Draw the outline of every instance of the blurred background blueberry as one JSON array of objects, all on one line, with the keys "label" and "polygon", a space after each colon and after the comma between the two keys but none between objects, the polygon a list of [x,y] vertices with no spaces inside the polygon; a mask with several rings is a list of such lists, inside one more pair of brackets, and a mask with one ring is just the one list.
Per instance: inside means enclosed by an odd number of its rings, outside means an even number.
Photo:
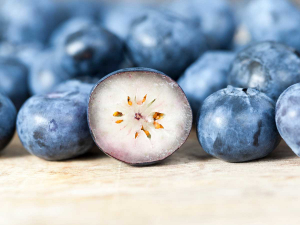
[{"label": "blurred background blueberry", "polygon": [[130,58],[136,66],[152,68],[163,72],[175,79],[177,79],[191,63],[206,51],[207,45],[203,34],[198,23],[191,20],[181,18],[172,13],[153,10],[138,18],[134,21],[129,35],[127,39],[127,47]]},{"label": "blurred background blueberry", "polygon": [[80,17],[84,17],[89,18],[96,21],[100,19],[102,15],[105,8],[105,4],[101,1],[93,0],[64,0],[66,1],[61,1],[61,4],[64,11],[62,12],[65,13],[68,17],[69,18]]},{"label": "blurred background blueberry", "polygon": [[39,54],[44,51],[44,48],[42,44],[37,43],[33,43],[16,45],[13,44],[8,42],[4,42],[0,43],[0,56],[9,57],[14,57],[18,59],[23,63],[30,69],[32,64],[37,59],[38,55]]},{"label": "blurred background blueberry", "polygon": [[272,152],[277,146],[281,139],[276,127],[275,120],[275,105],[274,101],[264,94],[254,89],[228,87],[218,91],[208,97],[204,102],[200,110],[199,117],[197,124],[198,139],[203,149],[209,154],[217,158],[230,162],[243,162],[261,158],[266,156]]},{"label": "blurred background blueberry", "polygon": [[235,54],[231,52],[221,51],[208,51],[202,55],[199,59],[190,66],[180,78],[178,81],[178,83],[181,87],[185,93],[191,105],[194,115],[195,116],[204,100],[211,94],[227,86],[228,74],[233,60],[235,56]]},{"label": "blurred background blueberry", "polygon": [[57,53],[56,57],[59,63],[64,70],[73,76],[93,75],[98,74],[103,76],[119,68],[120,64],[124,61],[124,46],[122,41],[116,36],[102,27],[98,27],[90,26],[92,27],[85,28],[78,31],[69,35],[66,39],[63,46],[58,46],[56,53]]},{"label": "blurred background blueberry", "polygon": [[78,92],[85,93],[89,95],[93,87],[98,83],[99,79],[100,78],[88,76],[83,76],[85,77],[79,77],[75,79],[68,80],[57,85],[54,89],[55,92]]},{"label": "blurred background blueberry", "polygon": [[1,8],[1,16],[4,23],[4,29],[3,38],[6,40],[15,44],[32,43],[39,43],[46,44],[51,34],[58,24],[62,22],[66,17],[65,13],[62,13],[60,5],[54,1],[50,0],[6,0]]},{"label": "blurred background blueberry", "polygon": [[241,21],[236,35],[234,40],[236,48],[240,48],[254,42],[265,41],[276,41],[290,46],[300,50],[300,25],[299,27],[300,13],[299,8],[289,0],[252,0],[242,9],[239,15]]},{"label": "blurred background blueberry", "polygon": [[94,143],[90,134],[87,122],[87,103],[88,95],[83,93],[75,92],[63,92],[61,93],[53,93],[45,95],[36,95],[27,100],[19,112],[17,119],[17,131],[20,139],[24,147],[32,154],[46,160],[63,160],[75,157],[85,153],[92,147]]},{"label": "blurred background blueberry", "polygon": [[0,151],[4,149],[9,143],[13,137],[15,130],[16,119],[17,113],[15,107],[11,101],[7,96],[0,94]]},{"label": "blurred background blueberry", "polygon": [[212,49],[228,49],[231,45],[232,40],[234,35],[236,24],[234,11],[229,1],[225,0],[180,0],[172,2],[170,5],[165,5],[172,10],[187,18],[193,19],[199,22],[206,37],[208,45]]},{"label": "blurred background blueberry", "polygon": [[133,21],[137,18],[141,16],[149,10],[153,6],[147,5],[140,3],[132,3],[128,2],[130,3],[120,3],[110,4],[108,9],[104,14],[102,17],[102,25],[107,29],[122,39],[126,39],[128,35]]},{"label": "blurred background blueberry", "polygon": [[73,77],[71,76],[62,69],[55,60],[55,54],[52,50],[48,50],[39,55],[39,56],[33,64],[31,68],[30,73],[28,79],[29,88],[30,92],[32,95],[49,93],[49,92],[53,90],[54,87],[60,83],[69,79]]},{"label": "blurred background blueberry", "polygon": [[19,109],[29,96],[29,92],[27,83],[28,75],[28,70],[26,66],[21,62],[17,59],[12,57],[0,57],[0,93],[1,93],[9,97],[12,101],[17,109]]},{"label": "blurred background blueberry", "polygon": [[273,42],[260,42],[249,47],[240,52],[235,59],[229,75],[229,84],[238,87],[249,88],[255,88],[267,94],[271,98],[276,101],[280,94],[288,87],[293,84],[300,82],[300,58],[298,52],[294,49],[279,43]]},{"label": "blurred background blueberry", "polygon": [[53,46],[62,46],[66,40],[68,36],[75,33],[93,26],[96,26],[97,23],[93,20],[91,18],[85,17],[74,17],[70,19],[61,24],[52,34],[50,40],[50,44]]}]

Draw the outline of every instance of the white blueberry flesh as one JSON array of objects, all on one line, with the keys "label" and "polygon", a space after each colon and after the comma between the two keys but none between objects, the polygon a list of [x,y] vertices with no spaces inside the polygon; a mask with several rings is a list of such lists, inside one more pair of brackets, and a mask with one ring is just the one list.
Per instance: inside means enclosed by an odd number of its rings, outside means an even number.
[{"label": "white blueberry flesh", "polygon": [[91,133],[98,147],[108,155],[119,160],[127,163],[136,165],[151,164],[162,160],[174,153],[186,140],[191,130],[192,124],[192,112],[186,96],[177,83],[167,76],[160,72],[154,70],[139,68],[127,69],[118,71],[105,77],[96,85],[91,94],[89,103],[88,116]]}]

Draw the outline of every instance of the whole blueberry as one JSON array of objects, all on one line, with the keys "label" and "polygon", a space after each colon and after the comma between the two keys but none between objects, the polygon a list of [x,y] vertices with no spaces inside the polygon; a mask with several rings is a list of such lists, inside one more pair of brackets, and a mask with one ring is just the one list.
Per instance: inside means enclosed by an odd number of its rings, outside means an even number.
[{"label": "whole blueberry", "polygon": [[288,87],[300,81],[300,61],[299,54],[293,49],[282,44],[274,42],[260,42],[249,47],[239,53],[236,57],[233,63],[229,76],[229,84],[234,86],[246,88],[248,87],[257,89],[262,92],[266,93],[271,99],[276,100],[283,91]]},{"label": "whole blueberry", "polygon": [[102,25],[107,29],[122,39],[126,39],[129,33],[131,25],[135,19],[143,15],[149,8],[148,6],[142,4],[132,3],[122,3],[118,4],[114,4],[109,7],[107,11],[104,15],[102,19]]},{"label": "whole blueberry", "polygon": [[300,83],[291,86],[281,94],[277,102],[276,107],[276,123],[279,133],[286,143],[293,151],[296,155],[300,156],[300,125],[299,121],[300,115]]},{"label": "whole blueberry", "polygon": [[65,41],[64,45],[57,49],[57,58],[61,65],[69,74],[74,75],[89,75],[100,74],[104,75],[117,69],[120,65],[124,59],[123,42],[116,36],[105,29],[100,27],[88,27],[90,28],[83,29],[68,36]]},{"label": "whole blueberry", "polygon": [[9,98],[1,94],[0,95],[0,151],[4,149],[9,143],[13,137],[15,131],[16,117],[17,115],[15,107]]},{"label": "whole blueberry", "polygon": [[300,15],[300,11],[291,1],[287,0],[254,0],[249,2],[242,12],[241,15],[241,23],[238,29],[237,34],[234,41],[236,45],[246,45],[252,42],[267,41],[274,41],[282,43],[290,46],[300,50],[300,29],[299,25]]},{"label": "whole blueberry", "polygon": [[26,66],[17,59],[16,58],[8,57],[0,57],[0,93],[1,93],[9,97],[12,101],[17,109],[19,109],[24,102],[26,101],[29,96],[28,84],[27,83],[28,75],[28,71]]},{"label": "whole blueberry", "polygon": [[254,89],[245,89],[228,86],[228,87],[212,94],[205,100],[200,110],[197,126],[197,132],[199,141],[203,149],[209,154],[217,158],[230,162],[243,162],[261,158],[266,156],[276,148],[281,139],[276,127],[275,120],[275,105],[273,101],[264,94]]},{"label": "whole blueberry", "polygon": [[75,79],[68,80],[57,85],[54,89],[55,92],[68,92],[72,91],[73,92],[75,91],[88,94],[89,95],[92,89],[99,80],[99,78],[86,76],[84,77],[79,77]]},{"label": "whole blueberry", "polygon": [[92,26],[96,26],[95,21],[90,18],[86,17],[75,17],[68,20],[63,23],[55,30],[51,36],[50,42],[52,46],[59,46],[63,45],[66,40],[68,36],[72,34]]},{"label": "whole blueberry", "polygon": [[0,55],[2,56],[9,57],[13,57],[18,59],[28,67],[30,68],[31,66],[37,58],[37,55],[41,53],[44,49],[43,45],[38,43],[21,44],[17,45],[7,42],[3,42],[1,43],[0,44]]},{"label": "whole blueberry", "polygon": [[63,160],[72,158],[85,153],[93,146],[93,141],[90,134],[87,122],[87,103],[88,95],[77,92],[62,92],[60,93],[53,93],[45,95],[37,95],[32,97],[24,104],[19,113],[17,119],[17,131],[20,139],[23,145],[30,153],[46,160]]},{"label": "whole blueberry", "polygon": [[206,49],[206,41],[198,23],[177,16],[171,13],[164,13],[160,11],[149,11],[144,16],[140,17],[134,21],[129,35],[127,41],[128,53],[134,64],[138,66],[152,68],[163,72],[176,79],[183,73],[185,69],[199,57]]},{"label": "whole blueberry", "polygon": [[51,92],[55,86],[62,82],[74,77],[65,72],[56,61],[54,52],[51,50],[47,51],[46,51],[39,55],[39,56],[36,60],[32,65],[28,79],[29,86],[30,92],[32,95],[41,94],[45,94]]},{"label": "whole blueberry", "polygon": [[4,38],[9,41],[13,43],[33,43],[38,42],[46,44],[50,35],[55,28],[61,21],[65,19],[65,15],[61,13],[60,7],[54,1],[50,0],[8,0],[10,1],[5,1],[5,3],[1,9],[1,15],[3,18],[5,25],[4,34]]},{"label": "whole blueberry", "polygon": [[203,32],[207,39],[208,44],[211,49],[227,49],[230,47],[235,31],[236,23],[235,18],[234,11],[230,4],[227,0],[188,0],[190,1],[183,0],[179,0],[170,4],[170,8],[174,11],[187,18],[193,19],[200,22],[202,27]]},{"label": "whole blueberry", "polygon": [[98,20],[102,13],[102,8],[105,9],[100,1],[88,0],[69,0],[67,1],[62,1],[61,3],[65,13],[69,16],[69,18],[81,17],[85,17],[94,20]]},{"label": "whole blueberry", "polygon": [[31,67],[36,60],[37,56],[43,52],[44,51],[44,47],[43,49],[42,45],[35,43],[37,44],[32,44],[28,45],[20,46],[17,48],[16,57],[21,61],[28,67],[31,68]]},{"label": "whole blueberry", "polygon": [[3,38],[3,34],[5,30],[5,23],[3,18],[0,14],[0,41],[3,41],[4,37]]},{"label": "whole blueberry", "polygon": [[181,87],[185,93],[191,105],[194,115],[196,115],[200,107],[205,99],[211,94],[227,86],[228,75],[232,61],[233,61],[235,54],[231,52],[219,51],[209,51],[204,53],[200,58],[189,67],[187,69],[183,75],[178,81],[178,83]]}]

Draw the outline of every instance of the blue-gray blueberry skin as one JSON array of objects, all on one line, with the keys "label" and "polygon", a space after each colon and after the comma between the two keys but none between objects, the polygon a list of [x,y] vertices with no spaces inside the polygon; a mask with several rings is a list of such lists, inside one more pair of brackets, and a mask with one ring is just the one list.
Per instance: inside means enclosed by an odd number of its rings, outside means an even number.
[{"label": "blue-gray blueberry skin", "polygon": [[184,19],[172,13],[157,11],[149,11],[144,16],[140,17],[134,21],[127,39],[127,48],[129,56],[132,61],[136,66],[152,68],[163,72],[176,80],[192,62],[193,63],[200,55],[207,50],[207,46],[205,38],[200,28],[200,25],[192,20]]},{"label": "blue-gray blueberry skin", "polygon": [[16,109],[11,100],[7,97],[1,94],[0,95],[0,151],[4,149],[9,143],[13,137],[15,131],[15,127],[17,114]]},{"label": "blue-gray blueberry skin", "polygon": [[100,74],[105,75],[119,68],[124,59],[124,46],[123,41],[113,34],[105,29],[101,27],[89,27],[81,30],[68,36],[65,41],[64,45],[57,49],[57,58],[61,65],[61,66],[65,71],[74,76],[79,76]]},{"label": "blue-gray blueberry skin", "polygon": [[18,59],[23,63],[29,68],[30,68],[32,64],[36,61],[37,57],[37,55],[41,53],[44,49],[44,47],[42,44],[36,43],[23,44],[15,45],[11,43],[7,42],[4,42],[0,43],[0,56],[10,57],[14,57]]},{"label": "blue-gray blueberry skin", "polygon": [[235,45],[246,45],[250,43],[264,41],[274,41],[282,43],[290,46],[300,50],[300,29],[299,25],[300,15],[300,11],[292,1],[284,0],[252,0],[254,1],[249,1],[248,5],[244,8],[240,14],[241,18],[241,23],[239,26],[235,40]]},{"label": "blue-gray blueberry skin", "polygon": [[8,57],[0,57],[0,93],[1,93],[9,97],[12,101],[17,109],[19,109],[29,96],[29,90],[27,82],[28,76],[28,70],[26,66],[17,59],[16,58]]},{"label": "blue-gray blueberry skin", "polygon": [[205,99],[211,94],[227,86],[228,76],[230,69],[232,61],[234,60],[235,54],[231,52],[221,51],[209,51],[205,53],[187,69],[183,75],[179,78],[178,83],[181,87],[185,93],[188,99],[193,111],[194,116],[196,115],[200,107]]},{"label": "blue-gray blueberry skin", "polygon": [[39,54],[35,61],[32,65],[28,78],[29,90],[32,95],[41,94],[45,94],[51,92],[55,86],[65,81],[74,77],[72,76],[62,69],[55,59],[55,53],[51,50]]},{"label": "blue-gray blueberry skin", "polygon": [[39,42],[37,43],[47,44],[49,37],[58,24],[64,20],[66,15],[63,14],[58,4],[51,0],[10,0],[6,1],[1,9],[1,15],[3,19],[5,26],[3,35],[4,39],[15,44],[34,43]]},{"label": "blue-gray blueberry skin", "polygon": [[125,3],[120,3],[118,4],[114,3],[108,7],[106,13],[104,13],[101,23],[104,27],[110,31],[115,34],[120,38],[124,40],[126,39],[129,33],[131,25],[135,19],[143,15],[143,14],[148,11],[150,6],[144,5],[145,4],[133,3],[128,3],[128,1],[125,5]]},{"label": "blue-gray blueberry skin", "polygon": [[187,18],[193,19],[200,22],[202,27],[203,32],[207,39],[208,44],[211,49],[229,49],[233,39],[235,31],[236,25],[236,21],[234,11],[230,3],[226,0],[188,0],[190,1],[183,0],[179,0],[170,4],[169,6],[171,10]]},{"label": "blue-gray blueberry skin", "polygon": [[286,143],[292,150],[296,155],[300,157],[300,120],[299,122],[300,114],[300,83],[291,86],[281,94],[277,102],[276,107],[276,123],[279,133]]},{"label": "blue-gray blueberry skin", "polygon": [[5,23],[1,15],[0,16],[0,41],[3,41],[3,34],[5,30]]},{"label": "blue-gray blueberry skin", "polygon": [[53,91],[58,92],[79,92],[84,93],[88,95],[92,92],[91,91],[95,85],[99,80],[100,79],[96,77],[92,77],[86,76],[85,77],[81,77],[74,79],[68,80],[56,86]]},{"label": "blue-gray blueberry skin", "polygon": [[103,12],[104,6],[100,1],[88,0],[73,0],[69,1],[70,0],[61,2],[62,7],[64,10],[64,12],[69,18],[82,17],[88,18],[95,21],[98,20]]},{"label": "blue-gray blueberry skin", "polygon": [[87,17],[75,17],[68,20],[63,23],[55,30],[51,36],[50,40],[50,44],[53,46],[57,46],[58,47],[63,45],[66,40],[68,36],[82,30],[92,26],[96,26],[96,22],[92,19]]},{"label": "blue-gray blueberry skin", "polygon": [[276,101],[282,92],[287,88],[293,84],[300,82],[300,58],[298,52],[294,49],[279,43],[273,42],[259,42],[261,43],[254,44],[238,53],[233,63],[229,76],[229,85],[246,88],[248,87],[257,89],[266,94],[271,98]]},{"label": "blue-gray blueberry skin", "polygon": [[22,107],[17,117],[17,131],[22,144],[29,153],[46,160],[56,161],[70,159],[85,153],[92,147],[94,143],[90,134],[87,122],[87,102],[88,95],[77,92],[60,92],[44,95],[37,95],[30,98]]},{"label": "blue-gray blueberry skin", "polygon": [[278,145],[281,139],[276,127],[275,118],[275,102],[262,93],[254,89],[245,89],[228,86],[227,88],[218,91],[208,97],[204,102],[199,112],[199,118],[197,121],[197,133],[199,141],[203,149],[209,154],[217,158],[230,162],[243,162],[263,158],[272,152]]}]

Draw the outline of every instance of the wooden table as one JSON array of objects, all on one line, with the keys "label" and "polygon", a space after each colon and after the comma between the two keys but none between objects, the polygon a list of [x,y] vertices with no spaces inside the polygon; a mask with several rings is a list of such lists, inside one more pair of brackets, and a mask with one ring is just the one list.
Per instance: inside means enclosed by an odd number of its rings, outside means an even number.
[{"label": "wooden table", "polygon": [[253,162],[232,164],[215,159],[207,155],[200,147],[194,131],[183,147],[161,164],[145,167],[134,167],[121,163],[106,156],[98,150],[94,150],[85,156],[73,160],[62,162],[48,162],[28,154],[22,147],[16,135],[11,145],[0,154],[0,225],[18,224],[27,225],[71,225],[83,224],[88,225],[101,224],[105,225],[109,224],[144,225],[157,224],[161,225],[172,224],[203,224],[207,225],[214,224],[300,224],[300,161],[284,143],[267,158]]}]

